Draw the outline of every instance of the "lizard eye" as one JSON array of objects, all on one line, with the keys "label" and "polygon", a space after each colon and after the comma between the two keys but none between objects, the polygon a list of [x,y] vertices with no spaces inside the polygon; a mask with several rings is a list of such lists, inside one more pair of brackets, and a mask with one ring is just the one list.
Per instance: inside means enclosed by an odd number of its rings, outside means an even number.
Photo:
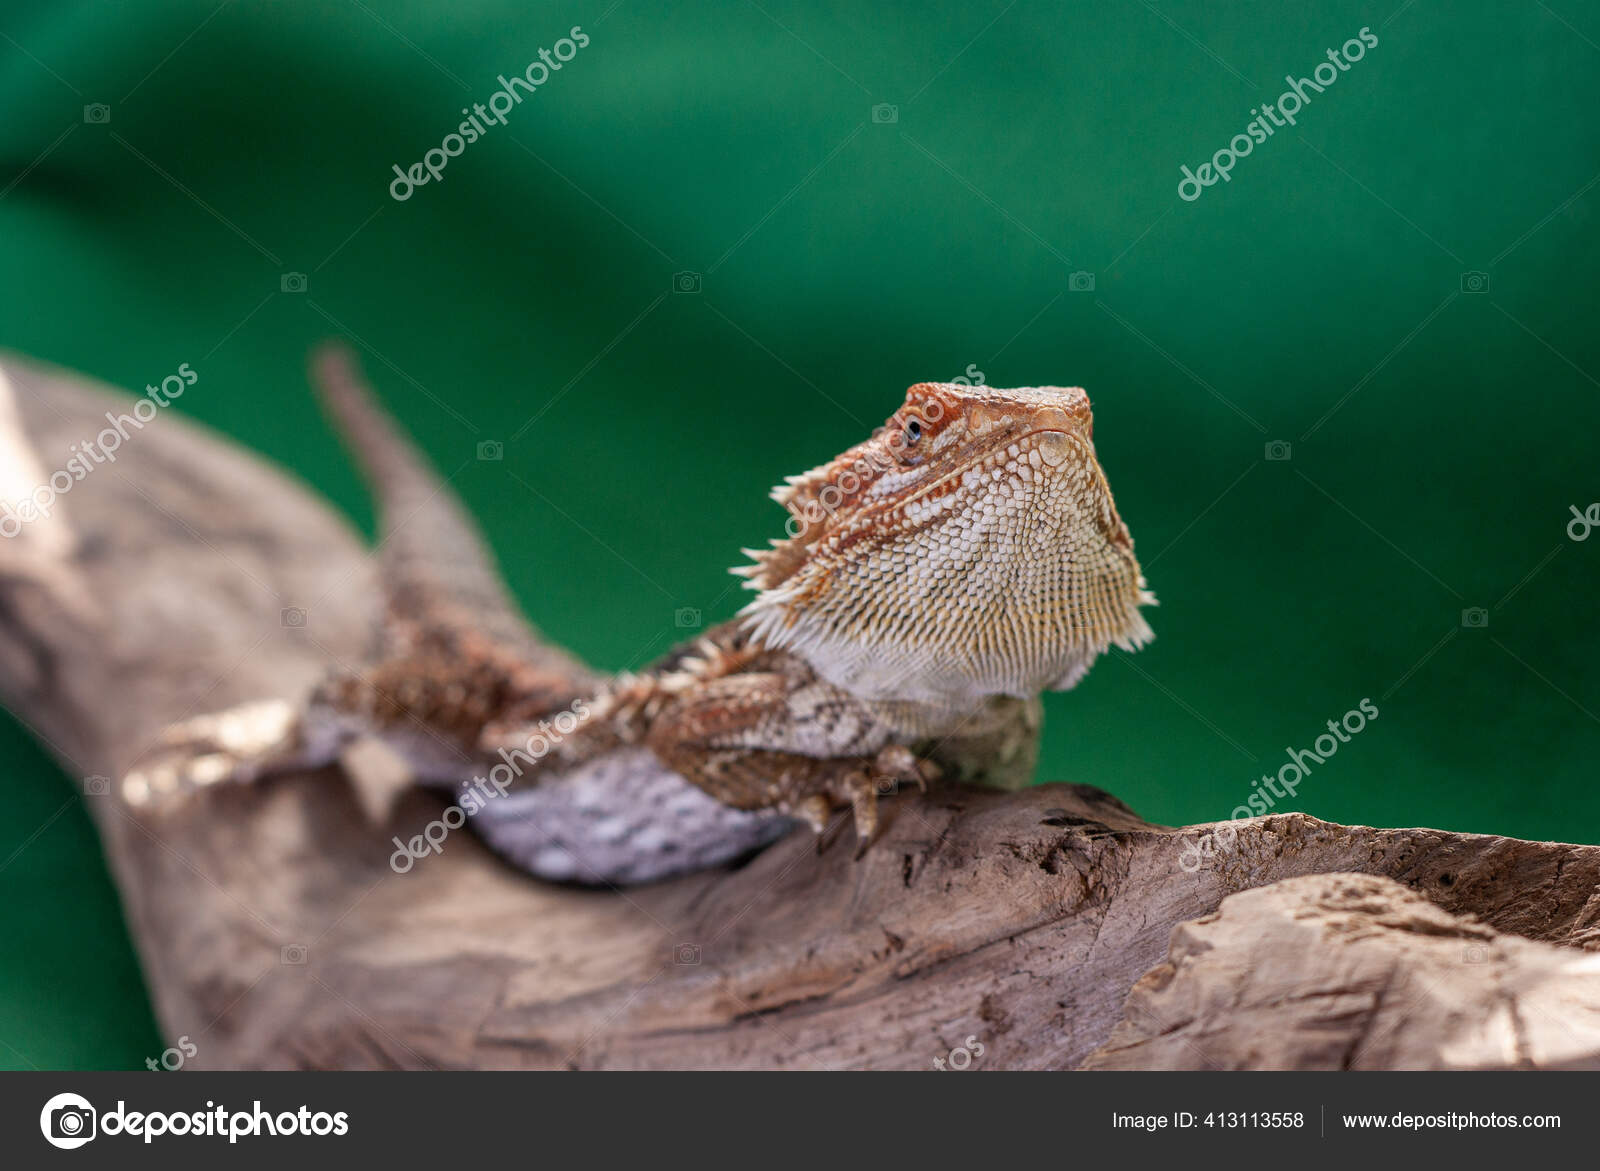
[{"label": "lizard eye", "polygon": [[912,418],[906,425],[904,429],[905,440],[908,445],[914,444],[921,438],[923,431],[922,425],[919,420]]}]

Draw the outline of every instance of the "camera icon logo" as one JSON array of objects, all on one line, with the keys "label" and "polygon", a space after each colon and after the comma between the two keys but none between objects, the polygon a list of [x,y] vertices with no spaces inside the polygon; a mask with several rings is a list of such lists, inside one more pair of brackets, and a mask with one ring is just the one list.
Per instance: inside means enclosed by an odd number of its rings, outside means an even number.
[{"label": "camera icon logo", "polygon": [[306,964],[308,956],[308,949],[306,944],[286,944],[280,948],[280,964],[297,966]]},{"label": "camera icon logo", "polygon": [[1269,461],[1289,461],[1292,456],[1292,445],[1287,441],[1270,441],[1265,444],[1264,458]]},{"label": "camera icon logo", "polygon": [[284,272],[280,278],[280,291],[284,293],[303,294],[307,292],[308,286],[308,279],[306,274],[302,272]]},{"label": "camera icon logo", "polygon": [[1488,293],[1490,286],[1490,278],[1488,273],[1474,270],[1462,273],[1460,279],[1460,292],[1466,294],[1477,294]]},{"label": "camera icon logo", "polygon": [[108,794],[110,790],[110,779],[103,775],[90,775],[83,778],[83,791],[86,796],[103,796]]},{"label": "camera icon logo", "polygon": [[875,124],[896,124],[898,120],[898,106],[887,103],[879,103],[871,107],[871,121]]},{"label": "camera icon logo", "polygon": [[1475,964],[1482,964],[1488,962],[1489,952],[1487,945],[1480,942],[1464,945],[1462,958],[1464,963]]},{"label": "camera icon logo", "polygon": [[477,460],[484,462],[497,462],[503,460],[503,443],[497,440],[484,440],[477,443]]},{"label": "camera icon logo", "polygon": [[675,294],[699,294],[702,290],[702,274],[691,271],[681,271],[674,274],[672,278],[672,289]]},{"label": "camera icon logo", "polygon": [[697,944],[678,944],[674,950],[674,963],[683,966],[694,966],[701,964],[701,947]]},{"label": "camera icon logo", "polygon": [[109,105],[104,103],[92,103],[83,106],[83,121],[87,124],[104,124],[109,123],[111,116],[111,109]]},{"label": "camera icon logo", "polygon": [[97,1136],[97,1112],[87,1100],[73,1093],[61,1093],[50,1098],[41,1111],[40,1120],[41,1131],[48,1142],[59,1149],[74,1149],[82,1146]]},{"label": "camera icon logo", "polygon": [[1069,276],[1068,287],[1070,292],[1093,292],[1096,288],[1096,278],[1094,273],[1082,270],[1073,272]]},{"label": "camera icon logo", "polygon": [[286,628],[302,628],[306,627],[307,614],[305,609],[300,607],[290,607],[280,610],[280,624]]},{"label": "camera icon logo", "polygon": [[674,617],[675,627],[682,629],[697,629],[703,625],[702,612],[699,608],[689,607],[680,607],[675,612]]},{"label": "camera icon logo", "polygon": [[1463,610],[1461,614],[1461,624],[1463,628],[1486,628],[1489,623],[1489,614],[1486,608],[1480,607],[1471,607]]}]

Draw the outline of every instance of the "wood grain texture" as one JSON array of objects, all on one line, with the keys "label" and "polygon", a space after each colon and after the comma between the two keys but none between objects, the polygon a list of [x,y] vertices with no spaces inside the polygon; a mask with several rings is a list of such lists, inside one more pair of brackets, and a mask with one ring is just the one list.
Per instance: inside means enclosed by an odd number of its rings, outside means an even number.
[{"label": "wood grain texture", "polygon": [[[338,769],[240,787],[203,790],[175,808],[137,809],[100,793],[87,797],[114,871],[165,1033],[194,1040],[197,1067],[578,1067],[927,1068],[973,1034],[984,1041],[983,1068],[1072,1068],[1100,1049],[1096,1064],[1178,1062],[1171,1048],[1125,1027],[1107,1051],[1131,988],[1166,958],[1173,927],[1214,913],[1227,895],[1300,876],[1349,871],[1389,877],[1450,916],[1471,913],[1491,932],[1564,948],[1600,949],[1600,849],[1426,830],[1343,827],[1293,813],[1237,823],[1237,842],[1192,874],[1180,862],[1213,827],[1155,827],[1100,790],[1055,784],[1009,794],[944,787],[887,801],[884,835],[858,863],[843,840],[820,852],[802,830],[742,866],[619,893],[542,885],[499,863],[463,830],[403,875],[390,870],[393,836],[414,836],[443,806],[414,790],[378,816]],[[117,776],[169,721],[247,700],[301,694],[331,662],[356,662],[372,630],[371,561],[351,529],[295,481],[166,410],[57,501],[54,514],[0,543],[0,689],[73,777]],[[63,373],[10,357],[0,362],[0,457],[11,480],[41,481],[130,401]],[[1244,1037],[1276,1017],[1206,1017],[1210,1033],[1240,1030],[1225,1064],[1307,1061],[1294,1047],[1251,1051]],[[1334,954],[1356,946],[1328,932],[1273,937]],[[1430,1051],[1421,1037],[1373,1051],[1393,1063]],[[1462,981],[1503,980],[1517,965],[1463,965]],[[1146,982],[1135,995],[1146,1017],[1168,1013]],[[1283,966],[1283,981],[1316,973],[1308,964]],[[1275,903],[1257,910],[1276,922],[1289,912]],[[304,626],[283,624],[290,609],[305,610]],[[1548,1050],[1580,1061],[1582,1045]]]},{"label": "wood grain texture", "polygon": [[1600,1069],[1600,955],[1503,934],[1472,918],[1452,915],[1394,881],[1367,875],[1328,874],[1299,877],[1228,897],[1216,912],[1175,928],[1169,958],[1138,980],[1110,1040],[1084,1063],[1090,1069]]}]

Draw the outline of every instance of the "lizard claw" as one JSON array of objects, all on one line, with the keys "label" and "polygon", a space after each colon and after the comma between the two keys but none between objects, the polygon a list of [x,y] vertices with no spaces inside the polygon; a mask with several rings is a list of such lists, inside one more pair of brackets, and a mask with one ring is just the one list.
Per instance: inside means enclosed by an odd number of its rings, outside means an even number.
[{"label": "lizard claw", "polygon": [[914,783],[925,794],[928,780],[939,778],[939,769],[930,762],[921,760],[908,748],[902,745],[891,745],[880,750],[867,767],[857,774],[847,793],[852,809],[858,841],[855,859],[863,857],[875,838],[879,828],[878,797],[896,793],[901,782]]},{"label": "lizard claw", "polygon": [[927,793],[927,781],[939,779],[940,769],[930,761],[920,759],[908,748],[901,745],[889,745],[878,752],[871,766],[876,791],[882,796],[896,792],[901,781],[915,784],[921,792]]},{"label": "lizard claw", "polygon": [[879,822],[877,804],[879,789],[873,775],[863,775],[850,793],[851,804],[858,842],[855,860],[859,861],[876,835]]}]

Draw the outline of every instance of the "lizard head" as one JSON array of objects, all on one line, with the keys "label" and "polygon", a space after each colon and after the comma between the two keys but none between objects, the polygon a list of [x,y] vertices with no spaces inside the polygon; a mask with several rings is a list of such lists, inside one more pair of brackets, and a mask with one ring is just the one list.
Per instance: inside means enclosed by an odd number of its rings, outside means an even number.
[{"label": "lizard head", "polygon": [[869,439],[810,472],[790,477],[771,494],[788,511],[787,536],[761,551],[745,550],[754,563],[735,569],[760,595],[741,612],[752,637],[807,659],[823,678],[864,698],[969,704],[991,695],[1025,696],[1073,686],[1108,645],[1134,650],[1154,636],[1138,608],[1153,603],[1094,450],[1089,399],[1081,388],[998,388],[922,382],[909,388],[904,405]]}]

